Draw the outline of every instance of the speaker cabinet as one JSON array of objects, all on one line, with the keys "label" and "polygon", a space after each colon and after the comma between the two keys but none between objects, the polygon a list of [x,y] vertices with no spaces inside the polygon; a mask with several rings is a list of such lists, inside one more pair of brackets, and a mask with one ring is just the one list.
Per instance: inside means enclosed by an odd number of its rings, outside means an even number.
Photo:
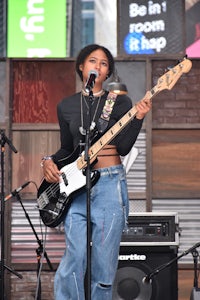
[{"label": "speaker cabinet", "polygon": [[[129,244],[131,245],[120,246],[120,250],[118,268],[115,279],[113,289],[113,300],[178,300],[178,278],[177,263],[176,259],[177,255],[177,247],[161,246],[136,246]],[[154,275],[150,283],[147,283],[143,281],[146,275],[150,274],[159,267],[170,262],[172,259],[174,262]]]}]

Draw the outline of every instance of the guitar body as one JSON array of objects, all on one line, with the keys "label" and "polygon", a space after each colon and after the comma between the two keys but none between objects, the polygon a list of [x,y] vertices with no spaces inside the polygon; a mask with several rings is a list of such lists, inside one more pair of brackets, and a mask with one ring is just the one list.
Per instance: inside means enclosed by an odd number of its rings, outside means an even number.
[{"label": "guitar body", "polygon": [[[71,204],[75,195],[85,189],[86,183],[86,177],[82,170],[77,169],[77,161],[75,161],[61,168],[62,175],[59,183],[49,183],[45,180],[43,180],[39,188],[38,193],[38,197],[37,201],[40,214],[42,220],[45,225],[49,227],[55,227],[59,225],[63,220],[68,211]],[[98,180],[100,176],[99,171],[91,171],[91,186],[93,186]]]}]

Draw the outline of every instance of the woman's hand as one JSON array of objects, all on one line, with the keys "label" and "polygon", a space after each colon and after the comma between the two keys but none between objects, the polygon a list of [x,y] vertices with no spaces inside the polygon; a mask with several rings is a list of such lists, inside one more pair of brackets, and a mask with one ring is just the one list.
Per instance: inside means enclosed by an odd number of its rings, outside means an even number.
[{"label": "woman's hand", "polygon": [[49,160],[44,160],[43,163],[43,171],[44,177],[46,181],[51,183],[58,182],[59,182],[61,173],[58,169],[56,164],[54,163],[52,159],[47,159]]},{"label": "woman's hand", "polygon": [[145,116],[150,110],[152,106],[152,102],[150,96],[150,92],[148,91],[145,95],[143,99],[139,101],[136,105],[137,110],[136,117],[138,119],[143,119]]}]

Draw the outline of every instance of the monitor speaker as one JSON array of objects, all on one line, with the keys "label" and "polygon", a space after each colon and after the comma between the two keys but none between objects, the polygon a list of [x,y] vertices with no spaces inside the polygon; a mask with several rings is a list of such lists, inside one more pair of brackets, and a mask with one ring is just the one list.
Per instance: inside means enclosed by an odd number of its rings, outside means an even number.
[{"label": "monitor speaker", "polygon": [[[177,248],[168,246],[135,246],[130,244],[130,246],[120,246],[120,250],[118,267],[113,287],[113,300],[178,300],[178,283],[177,259],[176,261],[177,253]],[[157,270],[157,268],[170,262],[170,260],[174,262],[153,275],[151,282],[145,282],[144,280],[146,276]]]}]

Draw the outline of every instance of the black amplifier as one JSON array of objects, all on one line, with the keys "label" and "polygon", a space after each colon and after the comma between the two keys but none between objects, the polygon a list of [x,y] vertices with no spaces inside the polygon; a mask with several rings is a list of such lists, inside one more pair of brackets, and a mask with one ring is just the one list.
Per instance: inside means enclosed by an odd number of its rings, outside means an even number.
[{"label": "black amplifier", "polygon": [[165,212],[145,212],[143,213],[130,213],[128,221],[128,225],[124,232],[122,236],[121,243],[123,245],[130,245],[131,242],[135,245],[152,245],[150,246],[157,245],[174,245],[179,246],[179,234],[178,215],[177,213]]}]

